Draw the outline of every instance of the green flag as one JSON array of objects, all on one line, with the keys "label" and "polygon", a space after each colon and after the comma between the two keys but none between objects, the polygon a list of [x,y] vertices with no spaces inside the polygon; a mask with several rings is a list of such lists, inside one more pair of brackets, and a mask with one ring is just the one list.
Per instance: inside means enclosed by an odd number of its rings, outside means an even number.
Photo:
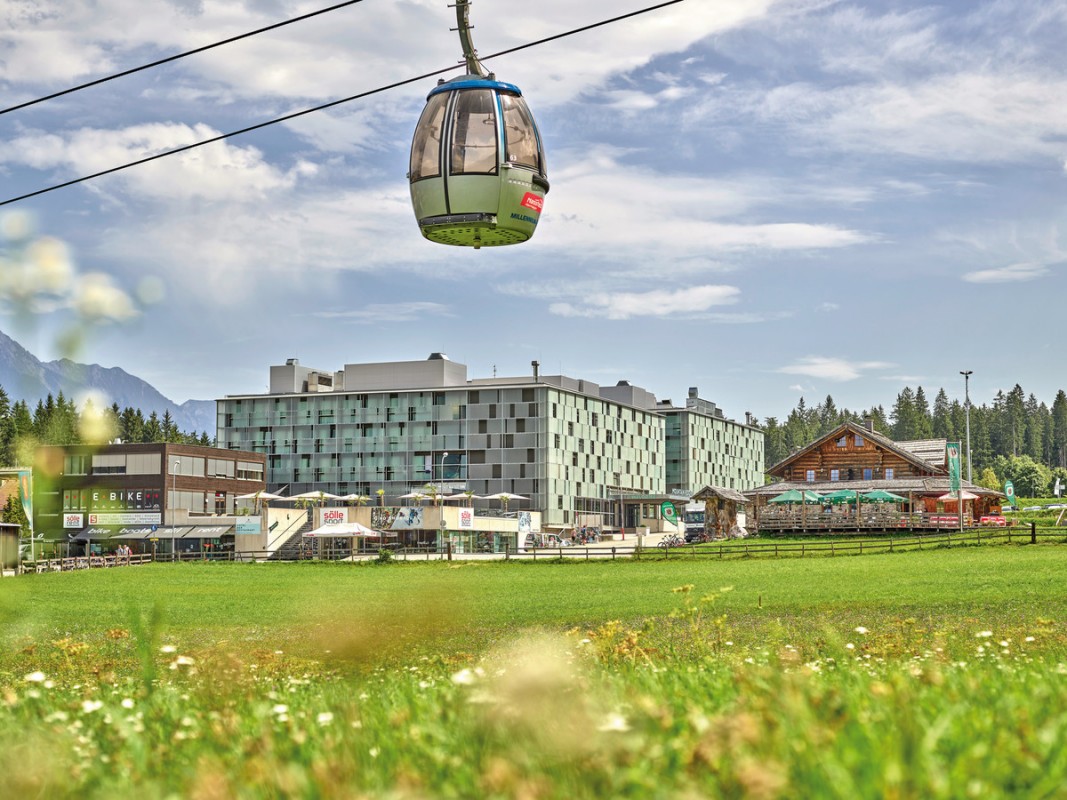
[{"label": "green flag", "polygon": [[661,512],[664,519],[673,524],[677,521],[677,514],[676,509],[673,503],[669,501],[664,501],[661,505]]},{"label": "green flag", "polygon": [[1004,492],[1008,501],[1013,507],[1017,507],[1017,502],[1012,481],[1006,480],[1004,486]]},{"label": "green flag", "polygon": [[956,493],[960,492],[961,488],[961,477],[960,446],[960,442],[949,442],[946,447],[947,461],[950,485],[950,491]]},{"label": "green flag", "polygon": [[20,470],[18,473],[18,484],[19,494],[24,513],[28,521],[30,531],[32,536],[33,526],[32,491],[31,471],[27,470]]}]

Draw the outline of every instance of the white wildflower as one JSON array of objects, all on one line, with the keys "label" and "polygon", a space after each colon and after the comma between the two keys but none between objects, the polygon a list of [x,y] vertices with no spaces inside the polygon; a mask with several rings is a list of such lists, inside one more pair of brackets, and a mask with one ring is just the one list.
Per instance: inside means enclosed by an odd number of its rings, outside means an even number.
[{"label": "white wildflower", "polygon": [[334,716],[331,712],[322,712],[317,715],[316,720],[317,724],[321,726],[328,726],[333,722]]},{"label": "white wildflower", "polygon": [[93,713],[103,707],[103,702],[98,700],[86,700],[81,703],[82,712],[88,714]]},{"label": "white wildflower", "polygon": [[626,718],[617,712],[613,712],[608,714],[600,725],[596,729],[601,732],[625,732],[630,730],[629,724]]},{"label": "white wildflower", "polygon": [[858,626],[854,628],[854,632],[862,635],[868,633],[868,629],[863,626]]},{"label": "white wildflower", "polygon": [[451,681],[458,685],[471,685],[475,683],[476,677],[474,672],[470,668],[465,668],[452,675]]},{"label": "white wildflower", "polygon": [[39,671],[35,671],[26,675],[24,678],[25,681],[33,683],[41,683],[46,680],[46,676],[43,672]]}]

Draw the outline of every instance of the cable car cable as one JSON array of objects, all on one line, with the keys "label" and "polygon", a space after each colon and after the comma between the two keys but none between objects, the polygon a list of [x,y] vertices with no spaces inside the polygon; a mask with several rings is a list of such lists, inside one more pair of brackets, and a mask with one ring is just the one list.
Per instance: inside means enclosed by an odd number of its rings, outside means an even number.
[{"label": "cable car cable", "polygon": [[[461,63],[333,101],[217,136],[168,150],[115,167],[38,190],[0,202],[1,207],[147,163],[169,156],[174,155],[280,123],[409,84],[421,81],[465,67],[465,63]],[[487,60],[516,52],[590,30],[679,3],[685,0],[668,0],[663,3],[504,50],[481,58]]]},{"label": "cable car cable", "polygon": [[299,16],[217,42],[164,58],[156,61],[53,93],[49,95],[25,102],[0,110],[0,116],[69,94],[177,60],[279,28],[348,6],[358,3],[364,0],[348,0],[335,5]]}]

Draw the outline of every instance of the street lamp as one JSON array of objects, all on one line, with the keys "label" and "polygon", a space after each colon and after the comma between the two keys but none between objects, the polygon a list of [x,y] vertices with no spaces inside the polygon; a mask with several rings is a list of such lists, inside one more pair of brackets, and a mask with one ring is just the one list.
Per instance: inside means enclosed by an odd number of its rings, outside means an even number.
[{"label": "street lamp", "polygon": [[180,460],[173,461],[172,478],[172,500],[170,512],[170,520],[172,557],[175,551],[175,541],[174,537],[175,521],[175,514],[177,505],[176,484],[176,479],[180,466]]},{"label": "street lamp", "polygon": [[965,379],[965,415],[966,437],[967,467],[967,481],[972,484],[972,472],[971,453],[970,436],[969,413],[970,404],[969,397],[969,376],[974,373],[972,370],[960,371],[960,373]]},{"label": "street lamp", "polygon": [[448,451],[443,452],[441,457],[440,478],[440,490],[442,494],[444,489],[445,471],[445,461],[449,455]]}]

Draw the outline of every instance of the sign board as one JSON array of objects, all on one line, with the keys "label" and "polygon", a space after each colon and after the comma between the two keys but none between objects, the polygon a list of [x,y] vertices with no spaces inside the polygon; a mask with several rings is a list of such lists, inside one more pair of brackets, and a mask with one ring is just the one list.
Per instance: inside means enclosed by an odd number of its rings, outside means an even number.
[{"label": "sign board", "polygon": [[81,513],[64,513],[63,518],[63,525],[64,529],[80,529],[85,527],[84,518],[85,515]]},{"label": "sign board", "polygon": [[324,509],[322,512],[322,524],[327,525],[342,524],[347,522],[347,511],[339,509]]},{"label": "sign board", "polygon": [[238,517],[235,528],[236,535],[258,535],[261,531],[262,518],[259,516],[249,516],[245,517]]},{"label": "sign board", "polygon": [[472,508],[460,508],[458,511],[458,529],[474,529],[474,512]]}]

